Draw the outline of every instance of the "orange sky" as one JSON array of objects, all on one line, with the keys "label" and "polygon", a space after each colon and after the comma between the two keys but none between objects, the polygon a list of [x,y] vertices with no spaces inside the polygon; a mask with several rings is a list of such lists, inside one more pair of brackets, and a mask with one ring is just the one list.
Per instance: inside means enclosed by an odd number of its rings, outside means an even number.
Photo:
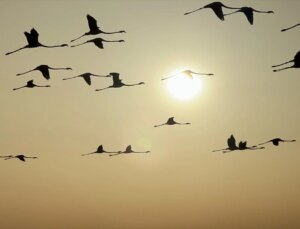
[{"label": "orange sky", "polygon": [[[279,30],[299,23],[300,2],[291,0],[235,1],[229,0],[223,3],[232,6],[249,6],[261,10],[273,10],[275,14],[254,14],[254,25],[250,25],[242,14],[230,15],[222,22],[209,9],[183,17],[184,13],[210,3],[209,1],[148,1],[144,0],[84,1],[67,1],[4,0],[0,2],[1,53],[0,104],[1,108],[0,123],[0,155],[21,154],[40,157],[26,163],[16,160],[0,160],[0,213],[1,217],[0,228],[10,229],[21,228],[69,229],[92,228],[158,228],[237,228],[300,228],[298,213],[300,209],[299,142],[277,146],[267,145],[265,150],[251,151],[238,151],[227,154],[210,152],[215,149],[226,147],[226,140],[233,133],[237,140],[246,140],[250,146],[276,137],[300,140],[299,70],[294,69],[273,73],[271,66],[292,59],[299,50],[299,27],[283,33]],[[105,48],[101,50],[90,44],[74,48],[45,49],[41,48],[23,50],[7,57],[3,54],[27,44],[23,33],[34,27],[40,34],[40,41],[46,44],[70,43],[72,39],[88,31],[86,13],[95,17],[104,31],[126,30],[126,34],[102,35],[106,39],[124,39],[125,43],[104,44]],[[214,73],[214,77],[201,77],[202,91],[192,100],[182,101],[172,97],[160,79],[184,68],[199,72]],[[146,82],[141,86],[96,92],[96,88],[109,86],[112,79],[94,78],[91,86],[86,85],[81,78],[62,82],[62,78],[78,75],[85,72],[101,74],[118,71],[126,83]],[[80,156],[85,153],[93,152],[102,143],[105,149],[114,151],[123,150],[130,143],[136,151],[152,150],[150,154],[110,157],[103,155]],[[47,64],[53,67],[72,67],[73,71],[53,71],[48,82],[37,71],[19,77],[15,74],[34,68],[41,64]],[[162,123],[172,116],[179,122],[191,122],[191,126],[169,126],[154,129],[153,125]],[[13,91],[12,88],[21,86],[32,79],[39,85],[51,84],[51,88],[38,88]],[[85,41],[93,36],[80,40]]]}]

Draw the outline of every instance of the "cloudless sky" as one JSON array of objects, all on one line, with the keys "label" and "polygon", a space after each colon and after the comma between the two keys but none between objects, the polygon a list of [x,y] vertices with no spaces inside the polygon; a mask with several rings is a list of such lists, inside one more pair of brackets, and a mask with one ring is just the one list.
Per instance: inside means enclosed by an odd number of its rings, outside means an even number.
[{"label": "cloudless sky", "polygon": [[[21,154],[40,157],[25,163],[17,160],[0,160],[0,228],[10,229],[21,228],[67,229],[94,228],[171,228],[300,228],[300,188],[299,143],[284,143],[278,147],[267,145],[265,150],[249,151],[237,151],[226,154],[211,152],[226,147],[227,138],[233,133],[237,140],[246,140],[250,146],[277,137],[300,140],[299,69],[293,69],[274,73],[270,67],[292,59],[299,50],[299,27],[283,33],[279,30],[299,23],[300,2],[296,0],[224,1],[226,5],[235,7],[250,6],[259,10],[273,10],[276,14],[254,14],[254,25],[250,25],[243,14],[234,14],[220,21],[209,8],[187,16],[182,14],[208,4],[212,1],[154,0],[73,1],[1,0],[0,5],[1,44],[0,49],[0,107],[0,155]],[[68,47],[51,49],[42,48],[26,49],[8,56],[3,54],[26,45],[26,39],[23,32],[34,28],[40,33],[40,43],[51,45],[66,43],[88,31],[86,14],[96,18],[100,27],[105,31],[126,30],[126,33],[100,36],[108,40],[124,39],[125,43],[105,43],[102,50],[90,44],[73,48]],[[203,88],[197,97],[188,101],[177,100],[168,93],[165,82],[160,79],[182,69],[189,69],[199,72],[214,72],[214,77],[201,77]],[[62,82],[62,78],[78,75],[85,72],[100,74],[118,72],[126,84],[144,81],[146,85],[95,92],[95,89],[108,86],[112,83],[110,78],[92,78],[92,86],[87,86],[82,78]],[[151,150],[150,154],[136,155],[132,154],[113,157],[105,155],[80,156],[85,153],[93,152],[101,143],[107,151],[124,150],[130,143],[135,151]],[[31,69],[41,64],[47,64],[53,67],[72,67],[73,71],[50,71],[51,78],[48,82],[37,71],[21,76],[15,75]],[[172,115],[178,122],[191,122],[191,126],[167,126],[156,129],[152,126],[164,122]],[[32,78],[37,85],[51,84],[51,88],[36,88],[13,91],[12,88],[23,86]],[[78,40],[76,44],[94,38],[90,36]]]}]

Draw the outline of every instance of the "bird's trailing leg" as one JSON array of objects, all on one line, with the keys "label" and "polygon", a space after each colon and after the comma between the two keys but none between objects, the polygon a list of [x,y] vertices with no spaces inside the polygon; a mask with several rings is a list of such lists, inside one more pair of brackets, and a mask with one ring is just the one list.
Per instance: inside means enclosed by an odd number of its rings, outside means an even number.
[{"label": "bird's trailing leg", "polygon": [[277,67],[290,63],[294,62],[294,60],[290,60],[290,61],[285,62],[281,64],[271,66],[274,68]]},{"label": "bird's trailing leg", "polygon": [[73,42],[87,35],[85,34],[84,34],[70,41]]},{"label": "bird's trailing leg", "polygon": [[83,43],[75,45],[69,46],[71,47],[75,47],[80,46],[89,42],[83,42]]},{"label": "bird's trailing leg", "polygon": [[195,12],[200,10],[205,9],[203,7],[201,8],[199,8],[193,11],[191,11],[183,14],[186,15],[187,15]]},{"label": "bird's trailing leg", "polygon": [[273,72],[276,72],[284,70],[291,68],[293,68],[293,66],[289,66],[291,67],[287,67],[279,69],[273,70]]},{"label": "bird's trailing leg", "polygon": [[4,55],[9,55],[16,52],[26,48],[28,47],[26,46],[23,47],[18,49],[7,53]]},{"label": "bird's trailing leg", "polygon": [[16,76],[18,76],[29,73],[30,72],[35,71],[37,69],[34,69],[21,73],[16,74]]},{"label": "bird's trailing leg", "polygon": [[298,24],[297,24],[288,28],[280,30],[282,31],[280,32],[283,32],[291,29],[300,25],[300,23]]},{"label": "bird's trailing leg", "polygon": [[28,86],[24,86],[17,88],[13,88],[13,90],[18,90],[26,87]]}]

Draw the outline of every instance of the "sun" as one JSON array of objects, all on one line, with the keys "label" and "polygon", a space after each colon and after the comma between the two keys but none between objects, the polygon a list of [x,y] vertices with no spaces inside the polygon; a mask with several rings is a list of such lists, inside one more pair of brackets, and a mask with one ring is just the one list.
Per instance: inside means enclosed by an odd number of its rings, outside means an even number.
[{"label": "sun", "polygon": [[178,73],[180,74],[177,74],[173,77],[168,79],[166,83],[166,86],[169,93],[175,98],[181,100],[190,100],[194,98],[198,95],[202,88],[202,82],[200,78],[196,76],[190,77],[183,73]]}]

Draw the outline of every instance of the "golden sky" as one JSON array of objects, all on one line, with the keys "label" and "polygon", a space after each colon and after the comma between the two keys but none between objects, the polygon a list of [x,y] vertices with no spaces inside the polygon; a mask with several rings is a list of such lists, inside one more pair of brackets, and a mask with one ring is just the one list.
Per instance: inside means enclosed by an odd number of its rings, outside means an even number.
[{"label": "golden sky", "polygon": [[[300,227],[300,187],[299,142],[282,144],[278,147],[267,145],[265,150],[249,151],[237,151],[226,154],[212,152],[212,150],[226,147],[226,140],[232,134],[239,140],[247,140],[250,146],[277,137],[300,140],[299,69],[294,69],[273,73],[271,66],[293,59],[294,55],[299,51],[299,27],[283,33],[279,30],[299,23],[300,0],[260,0],[238,1],[228,0],[223,3],[235,7],[250,6],[259,10],[273,10],[276,14],[254,14],[254,25],[250,25],[242,14],[234,14],[221,21],[208,9],[186,16],[182,14],[207,4],[211,1],[149,0],[81,0],[73,1],[1,0],[0,5],[1,50],[0,61],[0,110],[0,155],[21,154],[40,157],[25,163],[17,160],[0,160],[0,228],[8,229],[25,228],[62,229],[100,228],[111,229],[226,228],[281,228],[295,229]],[[74,48],[47,48],[26,49],[8,56],[3,54],[26,45],[26,39],[23,33],[34,27],[40,34],[40,42],[51,45],[65,43],[88,31],[86,17],[87,13],[96,18],[100,27],[105,31],[126,30],[126,34],[100,35],[107,40],[125,39],[125,43],[107,43],[102,50],[90,44]],[[193,99],[184,102],[171,96],[166,89],[166,83],[160,79],[182,69],[190,69],[198,72],[215,73],[212,77],[202,77],[202,91]],[[117,71],[126,84],[144,81],[146,85],[95,92],[96,88],[110,86],[111,79],[93,77],[91,86],[86,85],[81,78],[62,82],[62,78],[78,75],[85,72],[104,74]],[[97,155],[81,157],[84,153],[94,152],[101,143],[106,150],[118,151],[130,144],[137,151],[151,150],[151,154],[117,156]],[[41,64],[47,64],[53,67],[72,67],[73,71],[51,71],[51,80],[47,81],[37,71],[19,77],[15,74],[32,69]],[[156,129],[152,126],[164,122],[172,115],[178,122],[191,122],[190,126],[167,126]],[[12,91],[32,79],[39,85],[51,84],[51,88],[37,88]],[[91,36],[80,39],[78,43],[95,37]]]}]

